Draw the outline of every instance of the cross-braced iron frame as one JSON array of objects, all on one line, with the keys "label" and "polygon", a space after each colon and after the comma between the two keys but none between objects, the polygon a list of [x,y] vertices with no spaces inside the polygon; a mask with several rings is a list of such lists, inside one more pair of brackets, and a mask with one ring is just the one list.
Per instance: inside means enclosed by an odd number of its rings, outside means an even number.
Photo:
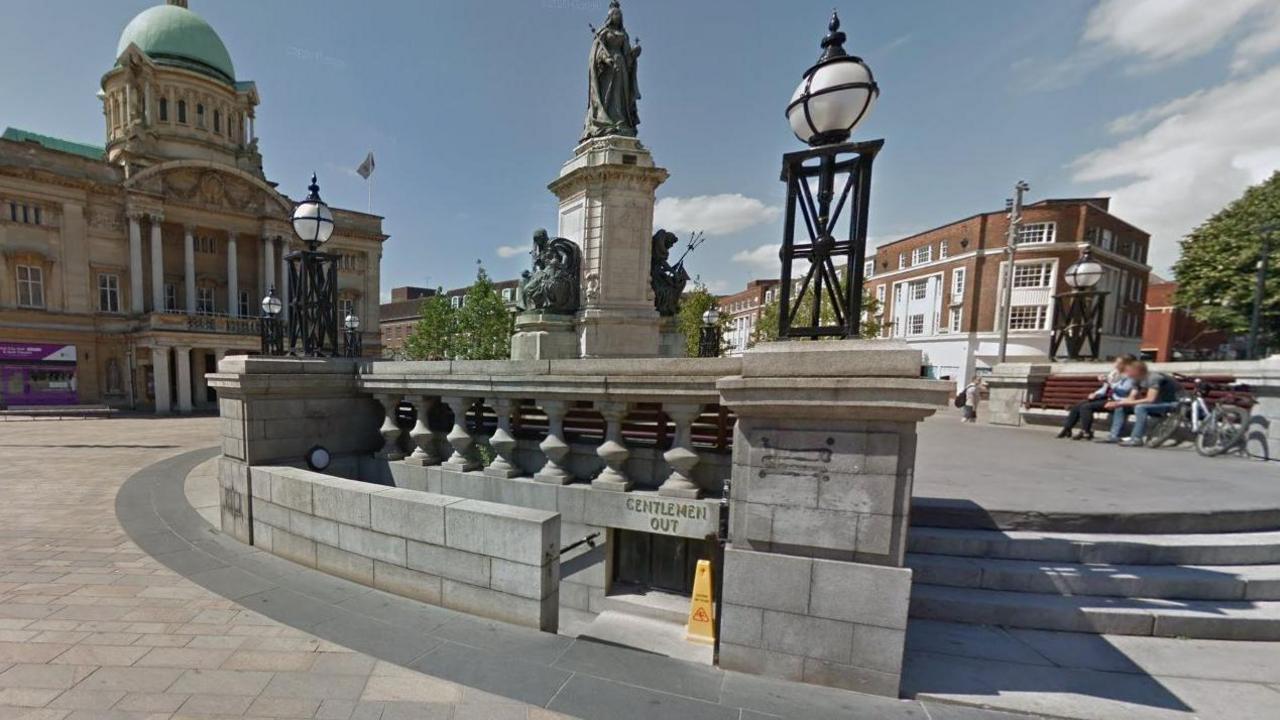
[{"label": "cross-braced iron frame", "polygon": [[1050,341],[1049,358],[1057,358],[1060,349],[1065,344],[1067,359],[1100,359],[1101,338],[1106,296],[1109,293],[1084,290],[1055,295],[1054,325]]}]

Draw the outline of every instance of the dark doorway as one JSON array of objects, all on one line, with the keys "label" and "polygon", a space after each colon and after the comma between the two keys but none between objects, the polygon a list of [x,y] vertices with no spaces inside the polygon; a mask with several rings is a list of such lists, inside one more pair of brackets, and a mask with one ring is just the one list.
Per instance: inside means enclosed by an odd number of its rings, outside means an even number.
[{"label": "dark doorway", "polygon": [[615,553],[616,581],[686,595],[692,593],[692,585],[696,564],[699,559],[711,559],[711,545],[708,541],[618,529],[615,534]]},{"label": "dark doorway", "polygon": [[[211,352],[204,353],[204,367],[205,373],[217,373],[217,357]],[[216,391],[213,387],[206,385],[206,396],[205,400],[210,403],[217,403]]]}]

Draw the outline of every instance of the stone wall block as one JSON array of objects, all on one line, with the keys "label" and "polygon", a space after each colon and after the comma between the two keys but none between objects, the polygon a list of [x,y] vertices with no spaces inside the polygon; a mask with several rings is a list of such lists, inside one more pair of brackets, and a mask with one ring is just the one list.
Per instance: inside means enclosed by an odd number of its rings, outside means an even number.
[{"label": "stone wall block", "polygon": [[854,625],[850,623],[775,611],[765,610],[763,614],[763,624],[762,645],[764,649],[847,663],[849,662],[854,633]]},{"label": "stone wall block", "polygon": [[289,510],[288,515],[288,530],[293,534],[333,546],[338,547],[340,543],[339,523],[325,518]]},{"label": "stone wall block", "polygon": [[372,529],[387,534],[443,546],[445,535],[444,508],[460,500],[456,498],[411,490],[391,489],[370,495]]},{"label": "stone wall block", "polygon": [[365,528],[371,528],[370,496],[384,487],[362,482],[321,476],[312,480],[312,488],[314,515],[344,524]]},{"label": "stone wall block", "polygon": [[540,566],[529,565],[495,558],[491,562],[491,578],[489,587],[510,594],[539,600],[555,592],[559,583],[559,563],[551,563]]},{"label": "stone wall block", "polygon": [[[559,517],[556,513],[474,500],[466,500],[445,507],[446,544],[450,547],[532,565],[541,565],[559,556]],[[531,543],[531,534],[539,538],[539,543]]]},{"label": "stone wall block", "polygon": [[289,515],[290,510],[286,507],[262,500],[253,501],[255,521],[287,531],[291,531]]},{"label": "stone wall block", "polygon": [[857,515],[845,512],[805,508],[783,507],[773,507],[771,542],[792,546],[799,549],[813,548],[822,550],[853,553],[857,546]]},{"label": "stone wall block", "polygon": [[[274,528],[258,521],[253,521],[252,526],[253,530],[252,545],[265,551],[274,553],[273,538]],[[237,536],[242,542],[249,542],[248,538],[243,539]]]},{"label": "stone wall block", "polygon": [[316,543],[311,540],[297,536],[276,526],[271,532],[272,553],[308,567],[316,567]]},{"label": "stone wall block", "polygon": [[365,585],[374,585],[374,563],[372,559],[321,543],[316,545],[316,569]]},{"label": "stone wall block", "polygon": [[892,514],[896,511],[895,500],[898,478],[894,475],[860,474],[852,475],[840,473],[834,473],[820,477],[818,484],[818,498],[817,507],[824,509],[859,513]]},{"label": "stone wall block", "polygon": [[271,492],[272,502],[307,514],[313,514],[312,495],[312,483],[304,479],[281,472],[273,472],[269,474],[272,483]]},{"label": "stone wall block", "polygon": [[763,642],[762,636],[764,611],[762,609],[741,605],[726,603],[721,604],[721,641],[741,645],[753,647],[761,647]]},{"label": "stone wall block", "polygon": [[725,603],[803,614],[809,610],[809,591],[813,560],[808,558],[738,549],[730,546],[725,551],[725,571],[723,589]]},{"label": "stone wall block", "polygon": [[898,672],[887,673],[865,668],[826,661],[816,658],[808,657],[804,659],[803,678],[804,682],[842,688],[856,692],[894,697],[898,695],[900,678]]},{"label": "stone wall block", "polygon": [[339,547],[344,550],[381,561],[402,566],[406,566],[406,539],[386,535],[350,525],[341,524],[339,528]]},{"label": "stone wall block", "polygon": [[739,645],[721,640],[719,666],[723,669],[758,675],[762,675],[794,681],[802,681],[804,676],[804,657],[775,651],[764,650],[758,647]]},{"label": "stone wall block", "polygon": [[[898,433],[890,432],[873,432],[867,434],[867,440],[866,457],[864,471],[871,474],[894,475],[898,474],[900,461],[900,437]],[[913,429],[913,424],[905,427]]]},{"label": "stone wall block", "polygon": [[807,474],[816,472],[851,473],[864,472],[871,434],[859,431],[816,431],[766,425],[753,427],[747,431],[748,441],[735,464],[775,471]]},{"label": "stone wall block", "polygon": [[886,564],[901,565],[903,560],[902,555],[903,544],[901,540],[906,532],[906,517],[874,514],[867,514],[858,516],[857,531],[856,552],[860,554],[884,555],[889,562]]},{"label": "stone wall block", "polygon": [[482,587],[489,587],[491,578],[491,559],[486,556],[440,546],[427,544],[409,540],[407,544],[407,565],[410,569]]},{"label": "stone wall block", "polygon": [[512,623],[554,632],[558,623],[556,617],[550,616],[543,612],[543,601],[520,597],[490,589],[444,579],[442,583],[442,605],[448,608]]},{"label": "stone wall block", "polygon": [[912,573],[911,569],[816,559],[813,561],[812,592],[809,614],[825,618],[895,629],[905,629]]},{"label": "stone wall block", "polygon": [[440,605],[442,601],[442,579],[437,576],[373,560],[373,586],[384,591],[418,600],[433,605]]},{"label": "stone wall block", "polygon": [[902,666],[905,642],[905,630],[886,628],[869,625],[854,625],[851,664],[887,673],[897,674]]}]

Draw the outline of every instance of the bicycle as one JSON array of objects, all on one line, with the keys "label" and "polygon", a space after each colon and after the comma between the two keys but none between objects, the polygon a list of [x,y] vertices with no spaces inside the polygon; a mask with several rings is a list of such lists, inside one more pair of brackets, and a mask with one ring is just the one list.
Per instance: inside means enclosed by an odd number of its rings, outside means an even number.
[{"label": "bicycle", "polygon": [[[1248,387],[1239,385],[1226,388],[1195,378],[1193,394],[1183,394],[1178,400],[1178,408],[1157,418],[1147,439],[1147,447],[1158,448],[1170,442],[1176,445],[1187,439],[1193,440],[1198,454],[1209,457],[1220,455],[1243,443],[1250,418],[1251,398],[1235,393],[1246,391]],[[1224,389],[1230,390],[1224,396],[1210,400],[1211,392]],[[1180,382],[1187,378],[1175,375]]]}]

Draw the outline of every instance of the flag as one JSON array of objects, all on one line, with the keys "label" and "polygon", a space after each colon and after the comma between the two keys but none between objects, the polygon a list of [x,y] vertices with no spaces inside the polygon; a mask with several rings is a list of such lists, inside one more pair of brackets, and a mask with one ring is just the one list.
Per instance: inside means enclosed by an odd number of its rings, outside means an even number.
[{"label": "flag", "polygon": [[362,178],[367,180],[371,175],[375,168],[375,162],[373,153],[370,151],[363,162],[359,166],[356,171]]}]

